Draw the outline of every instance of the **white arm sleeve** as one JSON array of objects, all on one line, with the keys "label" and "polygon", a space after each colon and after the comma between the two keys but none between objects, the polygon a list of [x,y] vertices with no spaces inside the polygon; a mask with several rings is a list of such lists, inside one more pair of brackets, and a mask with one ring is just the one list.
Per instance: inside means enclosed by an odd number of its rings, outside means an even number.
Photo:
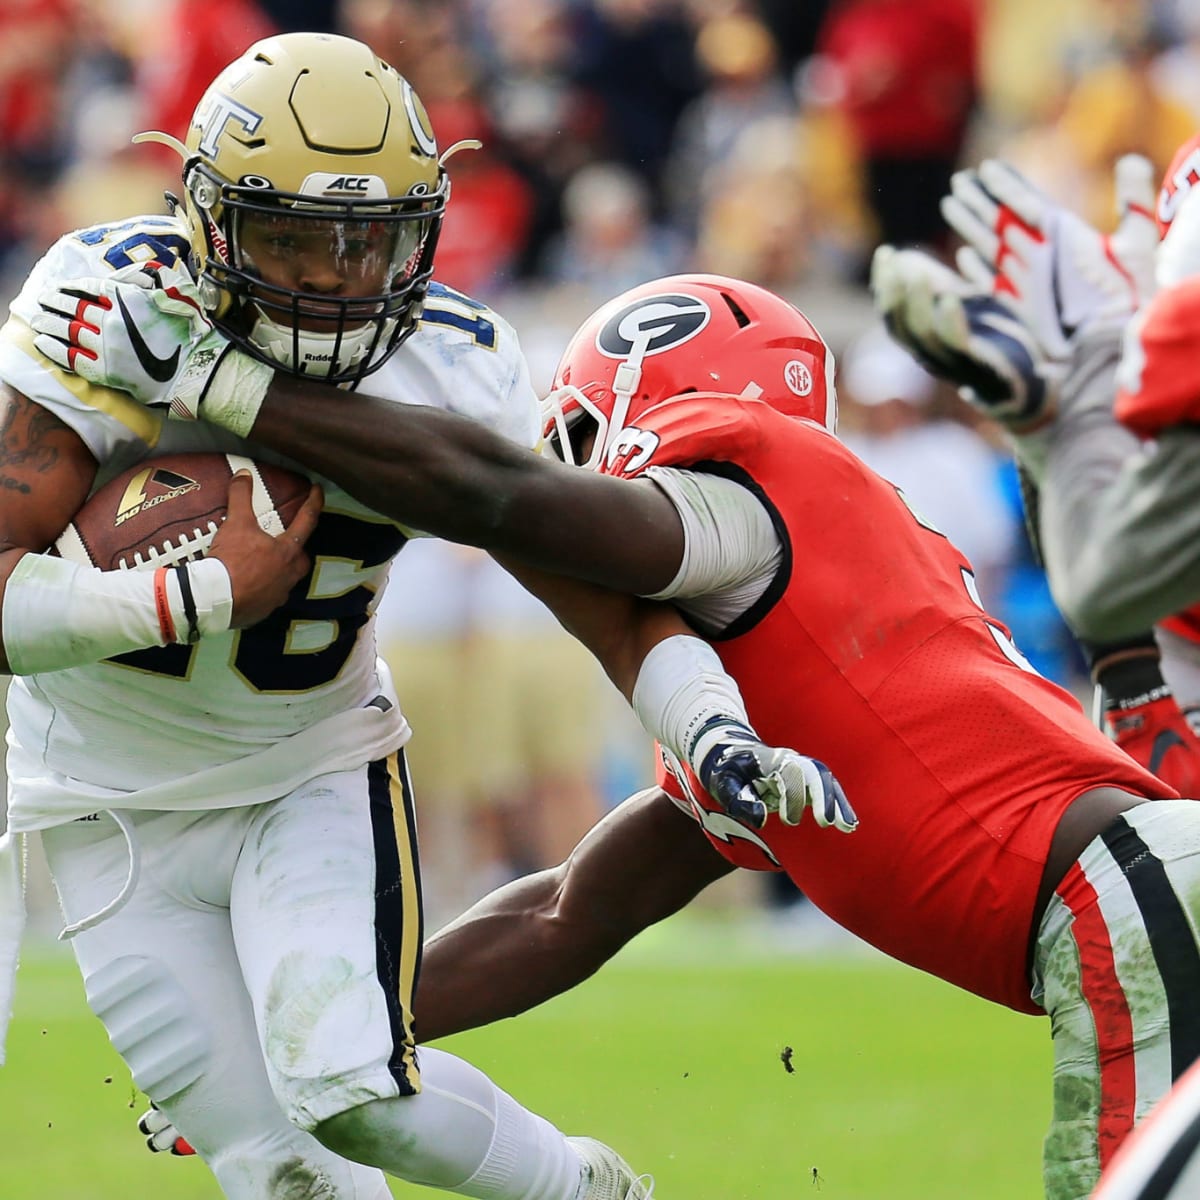
[{"label": "white arm sleeve", "polygon": [[[156,571],[103,571],[52,556],[30,553],[21,558],[7,581],[0,623],[5,651],[12,674],[27,675],[93,663],[117,654],[166,644],[165,628],[172,628],[176,642],[188,641],[189,619],[176,570],[167,570],[163,579],[164,596],[157,595]],[[220,560],[208,559],[186,565],[196,617],[196,632],[201,635],[228,629],[233,605],[228,574]],[[163,598],[170,612],[165,621],[158,601]]]},{"label": "white arm sleeve", "polygon": [[737,683],[725,671],[717,654],[708,643],[692,636],[674,635],[654,646],[643,660],[631,699],[632,705],[647,732],[683,762],[688,762],[697,773],[712,742],[702,737],[708,728],[718,721],[724,725],[721,736],[728,737],[728,725],[740,726],[748,735],[753,733]]},{"label": "white arm sleeve", "polygon": [[673,601],[705,632],[719,632],[750,608],[759,599],[776,576],[784,550],[769,512],[747,488],[721,477],[672,468],[653,467],[646,474],[665,493],[679,513],[684,532],[684,546],[679,571],[667,587],[647,598]]}]

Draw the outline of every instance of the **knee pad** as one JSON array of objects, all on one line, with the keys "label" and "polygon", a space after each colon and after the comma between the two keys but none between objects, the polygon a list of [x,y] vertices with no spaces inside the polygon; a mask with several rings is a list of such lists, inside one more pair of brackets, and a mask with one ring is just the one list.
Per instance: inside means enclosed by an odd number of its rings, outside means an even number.
[{"label": "knee pad", "polygon": [[308,1136],[293,1130],[292,1135],[271,1135],[246,1140],[210,1157],[208,1164],[228,1200],[255,1200],[269,1196],[273,1200],[391,1200],[391,1194],[382,1171],[339,1158]]},{"label": "knee pad", "polygon": [[192,1010],[183,989],[160,962],[140,956],[124,956],[108,962],[84,979],[88,1005],[106,1026],[112,1044],[129,1067],[137,1087],[161,1102],[168,1100],[196,1081],[202,1075],[209,1050],[208,1028]]}]

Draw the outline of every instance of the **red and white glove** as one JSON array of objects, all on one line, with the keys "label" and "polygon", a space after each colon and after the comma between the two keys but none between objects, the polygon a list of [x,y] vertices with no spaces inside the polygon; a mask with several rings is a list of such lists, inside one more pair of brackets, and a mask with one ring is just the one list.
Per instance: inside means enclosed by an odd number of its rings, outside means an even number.
[{"label": "red and white glove", "polygon": [[187,420],[203,419],[247,437],[273,375],[272,367],[241,352],[209,321],[194,283],[185,270],[152,262],[121,269],[110,276],[61,281],[39,294],[40,313],[31,320],[35,347],[56,365],[93,383],[124,391],[143,405],[166,408],[170,417]]},{"label": "red and white glove", "polygon": [[1119,222],[1113,234],[1104,236],[1075,214],[1053,202],[1011,166],[998,160],[985,160],[979,167],[954,173],[951,194],[941,201],[942,216],[966,243],[957,254],[957,265],[965,278],[1006,298],[1052,359],[1067,359],[1073,335],[1096,322],[1122,326],[1155,291],[1155,255],[1159,232],[1154,217],[1155,193],[1152,164],[1140,155],[1126,155],[1116,163],[1114,178]]},{"label": "red and white glove", "polygon": [[172,1124],[170,1119],[153,1103],[151,1108],[139,1118],[137,1125],[139,1132],[145,1136],[147,1146],[152,1153],[168,1152],[177,1156],[192,1156],[197,1153],[194,1149]]},{"label": "red and white glove", "polygon": [[59,366],[95,384],[127,392],[144,405],[167,403],[171,384],[192,342],[213,329],[191,278],[185,269],[149,262],[124,268],[107,277],[83,278],[55,284],[38,296],[41,312],[32,319],[35,348]]},{"label": "red and white glove", "polygon": [[1175,698],[1169,692],[1164,695],[1149,695],[1139,703],[1113,708],[1105,713],[1105,721],[1114,740],[1131,757],[1185,797],[1200,797],[1200,740],[1193,732]]}]

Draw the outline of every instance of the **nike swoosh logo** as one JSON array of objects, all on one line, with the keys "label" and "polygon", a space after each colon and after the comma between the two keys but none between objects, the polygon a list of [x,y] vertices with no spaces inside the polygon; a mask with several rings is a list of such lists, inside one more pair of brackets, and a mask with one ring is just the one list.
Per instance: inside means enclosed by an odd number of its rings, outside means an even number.
[{"label": "nike swoosh logo", "polygon": [[1174,730],[1167,729],[1159,732],[1153,740],[1149,762],[1149,769],[1152,774],[1158,774],[1159,769],[1166,755],[1173,746],[1185,746],[1184,738]]},{"label": "nike swoosh logo", "polygon": [[180,356],[180,350],[178,346],[169,358],[160,357],[154,354],[140,334],[118,290],[117,302],[135,354],[140,364],[150,378],[158,382],[166,382],[175,375]]}]

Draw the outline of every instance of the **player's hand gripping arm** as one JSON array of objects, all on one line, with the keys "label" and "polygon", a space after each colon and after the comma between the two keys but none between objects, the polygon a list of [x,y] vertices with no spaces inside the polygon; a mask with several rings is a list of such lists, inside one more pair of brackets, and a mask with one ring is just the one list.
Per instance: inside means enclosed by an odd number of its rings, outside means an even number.
[{"label": "player's hand gripping arm", "polygon": [[[38,298],[42,310],[31,322],[35,347],[56,365],[95,384],[125,391],[141,403],[157,407],[170,406],[174,393],[185,391],[184,380],[208,379],[224,361],[223,379],[231,392],[239,392],[250,378],[249,394],[260,395],[271,375],[271,369],[243,355],[232,361],[233,347],[212,325],[202,306],[196,286],[186,270],[152,261],[126,267],[106,276],[53,282]],[[180,400],[175,415],[195,419],[195,409]]]}]

